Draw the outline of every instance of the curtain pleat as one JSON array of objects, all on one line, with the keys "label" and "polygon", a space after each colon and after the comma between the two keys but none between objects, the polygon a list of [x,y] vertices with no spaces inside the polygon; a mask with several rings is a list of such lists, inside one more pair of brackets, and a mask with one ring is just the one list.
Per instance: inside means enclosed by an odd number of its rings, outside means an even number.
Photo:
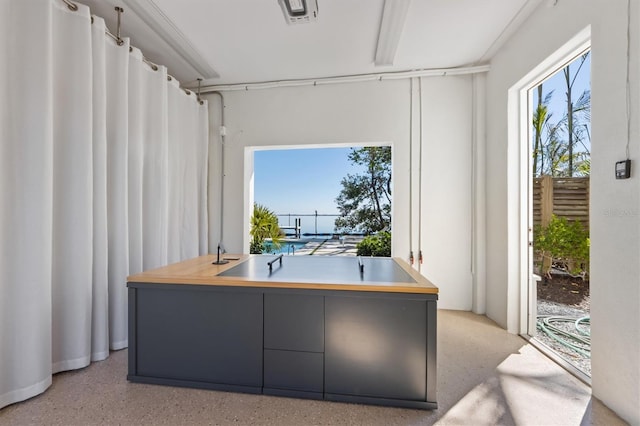
[{"label": "curtain pleat", "polygon": [[128,155],[127,168],[128,172],[127,185],[128,192],[129,260],[129,274],[135,274],[143,271],[143,174],[144,152],[144,129],[146,113],[144,109],[144,101],[143,78],[145,65],[141,60],[142,54],[135,48],[129,56],[128,76],[129,80],[128,97]]},{"label": "curtain pleat", "polygon": [[187,240],[193,238],[185,228],[185,247],[181,245],[180,235],[184,225],[186,213],[185,198],[184,193],[189,191],[187,175],[189,172],[187,163],[191,144],[182,142],[189,140],[189,136],[183,133],[186,126],[180,116],[188,100],[173,80],[168,88],[169,114],[176,117],[168,122],[168,136],[170,142],[168,146],[168,172],[169,180],[168,195],[171,202],[168,205],[168,244],[167,259],[168,263],[175,263],[181,259],[188,246]]},{"label": "curtain pleat", "polygon": [[[199,104],[196,94],[192,92],[187,96],[174,79],[168,87],[169,125],[168,129],[169,143],[169,159],[168,163],[169,179],[169,206],[168,263],[195,257],[208,251],[207,217],[203,218],[201,196],[206,196],[206,179],[208,152],[208,114],[206,106]],[[202,232],[207,239],[205,249],[201,252]],[[206,132],[202,131],[206,126]]]},{"label": "curtain pleat", "polygon": [[2,68],[5,74],[2,80],[2,137],[0,141],[0,359],[0,407],[28,398],[45,390],[51,383],[51,340],[52,330],[51,317],[52,223],[53,125],[52,50],[51,41],[53,6],[48,0],[2,2],[3,11],[0,41],[7,56]]},{"label": "curtain pleat", "polygon": [[128,39],[121,47],[105,34],[104,20],[95,16],[91,25],[90,9],[80,4],[78,11],[71,11],[62,0],[0,0],[0,407],[38,395],[51,384],[51,373],[82,367],[107,357],[110,349],[127,348],[127,275],[206,253],[206,197],[208,134],[207,107],[180,89],[175,81],[168,82],[165,66],[154,70],[142,61],[142,53],[134,48],[130,54]]},{"label": "curtain pleat", "polygon": [[142,76],[140,94],[142,98],[144,107],[140,116],[141,120],[142,134],[143,169],[142,178],[142,200],[143,270],[156,268],[166,264],[167,260],[167,214],[168,204],[167,186],[168,138],[167,73],[165,67],[159,66],[156,71],[143,62],[141,53],[137,49],[132,53],[130,67],[140,67]]},{"label": "curtain pleat", "polygon": [[[128,346],[127,288],[122,284],[127,275],[135,272],[130,268],[129,203],[129,120],[129,40],[125,38],[123,46],[118,46],[116,42],[102,32],[100,34],[105,45],[106,63],[106,99],[107,163],[107,200],[108,256],[108,279],[109,337],[110,349],[118,350]],[[102,25],[98,20],[94,18],[94,23]]]},{"label": "curtain pleat", "polygon": [[91,28],[93,71],[92,116],[93,128],[93,255],[91,337],[91,361],[97,361],[105,359],[109,354],[109,325],[107,320],[109,316],[108,266],[109,262],[108,251],[107,153],[107,128],[106,124],[107,108],[106,63],[106,40],[104,36],[105,27],[103,19],[95,18],[94,23]]},{"label": "curtain pleat", "polygon": [[79,368],[89,365],[91,350],[91,330],[92,304],[86,302],[92,300],[93,230],[93,210],[92,93],[91,27],[87,23],[90,18],[88,8],[82,8],[75,12],[61,6],[54,8],[52,35],[53,100],[53,222],[52,297],[52,316],[53,372]]}]

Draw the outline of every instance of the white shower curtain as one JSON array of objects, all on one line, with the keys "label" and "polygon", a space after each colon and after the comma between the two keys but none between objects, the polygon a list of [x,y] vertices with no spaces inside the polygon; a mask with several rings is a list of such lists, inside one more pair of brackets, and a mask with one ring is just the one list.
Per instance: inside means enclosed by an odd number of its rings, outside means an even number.
[{"label": "white shower curtain", "polygon": [[0,0],[0,407],[31,397],[47,389],[53,373],[85,366],[127,346],[127,304],[126,275],[205,253],[207,249],[206,189],[208,133],[207,104],[198,102],[194,93],[187,94],[161,65],[156,71],[143,61],[142,53],[125,42],[120,47],[106,33],[103,19],[91,18],[89,9],[82,5],[74,12],[61,0]]}]

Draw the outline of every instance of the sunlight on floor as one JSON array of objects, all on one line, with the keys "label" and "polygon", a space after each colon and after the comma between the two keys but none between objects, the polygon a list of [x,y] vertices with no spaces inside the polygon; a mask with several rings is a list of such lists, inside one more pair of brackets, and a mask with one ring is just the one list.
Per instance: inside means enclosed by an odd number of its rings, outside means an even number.
[{"label": "sunlight on floor", "polygon": [[543,424],[547,425],[564,424],[581,424],[590,408],[591,389],[576,378],[570,375],[559,366],[550,362],[547,358],[531,345],[525,345],[518,352],[507,357],[495,370],[495,374],[474,388],[462,398],[439,420],[437,424],[469,424],[470,419],[474,419],[474,424],[480,425],[507,424]]}]

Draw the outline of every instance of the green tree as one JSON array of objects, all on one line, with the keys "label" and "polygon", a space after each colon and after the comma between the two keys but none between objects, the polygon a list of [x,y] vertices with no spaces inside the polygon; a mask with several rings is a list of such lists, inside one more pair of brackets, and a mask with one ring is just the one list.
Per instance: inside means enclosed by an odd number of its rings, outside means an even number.
[{"label": "green tree", "polygon": [[272,240],[272,244],[277,248],[279,248],[281,243],[283,234],[279,227],[277,216],[265,206],[255,203],[251,219],[251,223],[250,236],[251,236],[250,249],[250,254],[261,254],[263,251],[263,246],[265,239],[269,238]]},{"label": "green tree", "polygon": [[351,150],[348,158],[352,164],[364,167],[364,172],[357,174],[349,174],[341,180],[342,189],[336,200],[341,216],[335,220],[335,231],[344,233],[355,232],[372,233],[390,229],[391,219],[391,146],[383,147],[365,147]]},{"label": "green tree", "polygon": [[554,91],[549,92],[543,97],[543,83],[537,87],[538,95],[538,102],[533,114],[533,135],[534,139],[533,154],[533,177],[540,176],[545,167],[545,149],[549,144],[551,140],[555,139],[556,128],[551,124],[552,113],[548,111],[548,106]]},{"label": "green tree", "polygon": [[533,166],[532,173],[534,177],[545,175],[564,177],[569,176],[588,176],[590,172],[590,142],[589,125],[591,118],[591,92],[587,89],[576,99],[574,86],[577,76],[586,69],[584,65],[589,55],[588,51],[572,63],[563,68],[562,74],[566,90],[565,95],[565,110],[560,120],[552,121],[553,111],[548,107],[554,91],[548,93],[543,98],[543,91],[542,84],[537,87],[537,103],[534,107],[532,119],[532,132]]},{"label": "green tree", "polygon": [[[590,91],[586,89],[575,103],[573,101],[573,86],[590,52],[587,52],[572,64],[567,65],[563,70],[566,87],[566,104],[567,108],[566,117],[566,128],[568,140],[567,142],[568,148],[568,156],[567,175],[571,177],[576,170],[574,163],[575,158],[574,153],[574,149],[576,144],[581,141],[583,130],[587,127],[583,127],[583,119],[590,121]],[[571,67],[575,63],[577,63],[577,68],[572,77]],[[583,140],[582,145],[586,148]]]}]

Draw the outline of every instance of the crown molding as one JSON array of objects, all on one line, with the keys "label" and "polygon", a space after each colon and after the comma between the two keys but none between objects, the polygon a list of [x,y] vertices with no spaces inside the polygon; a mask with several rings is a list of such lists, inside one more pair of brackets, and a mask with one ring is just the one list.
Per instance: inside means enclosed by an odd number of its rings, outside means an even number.
[{"label": "crown molding", "polygon": [[173,49],[175,53],[179,56],[198,72],[203,79],[220,78],[219,74],[212,67],[193,46],[187,38],[173,23],[152,0],[122,0],[128,8],[134,12],[145,24]]}]

